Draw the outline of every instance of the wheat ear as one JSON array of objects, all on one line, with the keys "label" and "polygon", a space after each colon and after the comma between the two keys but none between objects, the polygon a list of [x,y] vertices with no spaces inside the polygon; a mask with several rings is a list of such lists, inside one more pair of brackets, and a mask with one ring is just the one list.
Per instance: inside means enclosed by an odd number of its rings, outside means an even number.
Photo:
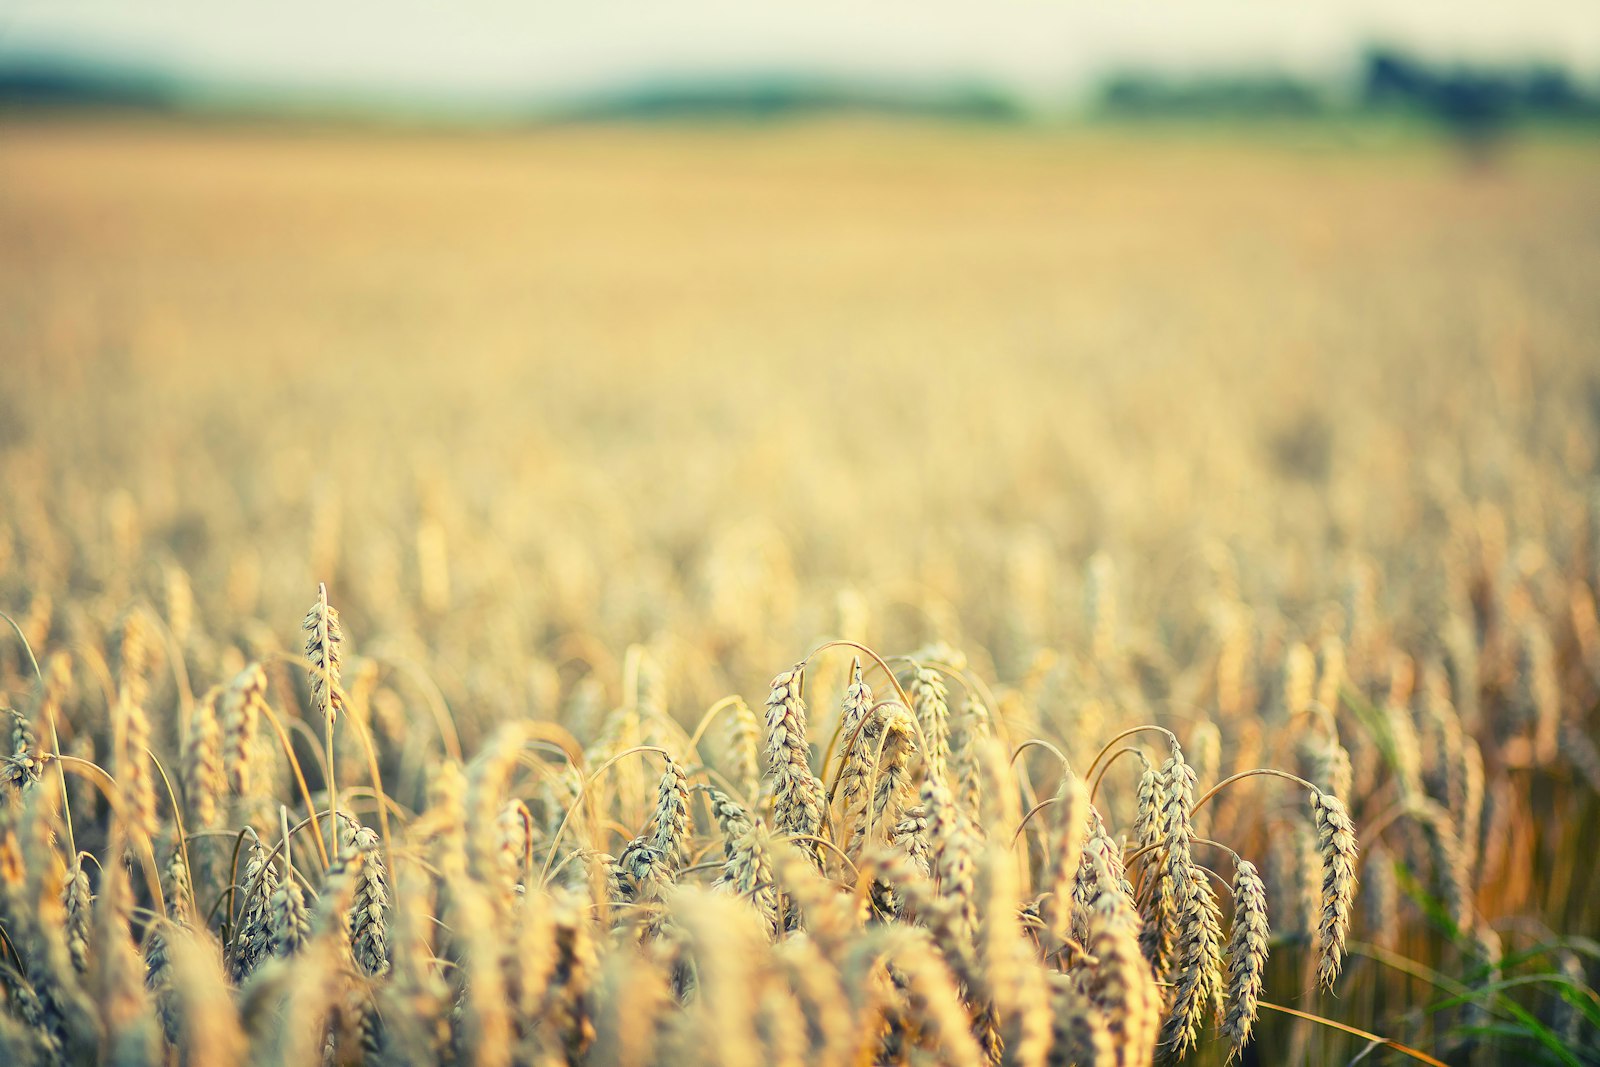
[{"label": "wheat ear", "polygon": [[1246,860],[1238,860],[1233,885],[1234,910],[1227,952],[1227,1007],[1221,1031],[1228,1043],[1228,1060],[1236,1059],[1249,1041],[1258,1011],[1268,953],[1268,924],[1266,887],[1254,864]]},{"label": "wheat ear", "polygon": [[1321,917],[1318,928],[1318,980],[1323,989],[1331,989],[1340,972],[1356,885],[1355,867],[1357,848],[1354,827],[1342,801],[1336,796],[1313,790],[1310,800],[1322,860],[1323,880]]}]

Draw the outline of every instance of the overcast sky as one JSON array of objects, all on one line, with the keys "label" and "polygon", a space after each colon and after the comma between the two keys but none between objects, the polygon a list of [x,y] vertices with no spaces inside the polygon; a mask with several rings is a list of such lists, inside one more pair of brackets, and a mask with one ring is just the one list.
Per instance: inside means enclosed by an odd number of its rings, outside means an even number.
[{"label": "overcast sky", "polygon": [[1111,67],[1133,64],[1179,71],[1260,64],[1315,76],[1338,76],[1366,41],[1398,42],[1440,59],[1487,60],[1541,58],[1564,62],[1588,80],[1600,79],[1600,0],[1107,0],[1101,4],[1061,0],[590,0],[561,4],[528,0],[279,0],[0,0],[0,65],[43,53],[129,60],[187,75],[251,86],[444,94],[483,97],[567,94],[662,75],[710,75],[778,71],[917,81],[963,76],[997,83],[1043,101],[1072,93]]}]

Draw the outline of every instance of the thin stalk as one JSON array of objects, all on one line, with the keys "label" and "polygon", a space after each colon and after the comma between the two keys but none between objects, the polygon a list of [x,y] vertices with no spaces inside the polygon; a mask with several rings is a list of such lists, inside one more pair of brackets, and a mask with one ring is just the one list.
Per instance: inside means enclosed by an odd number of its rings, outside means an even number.
[{"label": "thin stalk", "polygon": [[1175,749],[1179,747],[1179,740],[1173,732],[1157,725],[1149,724],[1130,728],[1121,732],[1109,740],[1102,748],[1090,765],[1085,776],[1086,780],[1092,780],[1096,768],[1104,757],[1111,751],[1112,747],[1125,738],[1141,732],[1157,732],[1166,736],[1171,744]]},{"label": "thin stalk", "polygon": [[1388,1038],[1311,1013],[1261,1000],[1259,1006],[1334,1028],[1371,1042],[1391,1048],[1419,1062],[1427,1064],[1431,1067],[1449,1067],[1441,1061],[1427,1054]]},{"label": "thin stalk", "polygon": [[1191,815],[1197,811],[1224,787],[1241,780],[1256,776],[1274,776],[1293,782],[1314,793],[1324,792],[1312,783],[1296,775],[1273,768],[1257,768],[1235,774],[1214,785],[1196,801],[1191,810]]},{"label": "thin stalk", "polygon": [[730,695],[722,698],[713,704],[703,715],[689,739],[689,747],[692,751],[696,751],[699,742],[717,714],[726,708],[736,705],[742,698],[737,695]]},{"label": "thin stalk", "polygon": [[1097,794],[1099,785],[1103,780],[1105,774],[1117,758],[1130,753],[1138,757],[1148,770],[1150,766],[1149,760],[1144,756],[1142,751],[1132,746],[1126,746],[1114,752],[1100,769],[1098,775],[1091,781],[1089,798],[1092,805]]},{"label": "thin stalk", "polygon": [[321,841],[321,829],[316,806],[299,762],[293,751],[292,745],[281,722],[269,705],[263,702],[261,709],[276,732],[293,771],[312,821],[317,826],[316,839],[317,847],[324,871],[332,865],[329,856]]},{"label": "thin stalk", "polygon": [[[58,778],[62,798],[63,816],[67,837],[69,854],[76,855],[77,851],[64,768],[58,763]],[[0,615],[13,628],[22,644],[39,683],[42,699],[45,688],[45,681],[37,659],[25,634],[17,622],[8,614],[0,611]],[[57,716],[55,707],[47,705],[49,712],[48,721],[53,749],[58,757],[62,755],[56,720]]]},{"label": "thin stalk", "polygon": [[579,790],[579,794],[565,812],[562,820],[552,838],[544,865],[541,870],[540,885],[546,884],[551,873],[551,866],[561,839],[571,819],[572,815],[587,797],[590,786],[594,784],[605,771],[625,757],[641,752],[654,752],[670,759],[671,755],[667,750],[658,746],[640,745],[623,751],[610,758],[585,779]]}]

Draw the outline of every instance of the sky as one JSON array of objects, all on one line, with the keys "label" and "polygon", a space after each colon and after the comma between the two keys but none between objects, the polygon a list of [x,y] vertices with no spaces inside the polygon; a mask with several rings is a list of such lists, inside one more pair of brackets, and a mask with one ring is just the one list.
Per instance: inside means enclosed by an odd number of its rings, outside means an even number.
[{"label": "sky", "polygon": [[1334,80],[1346,72],[1366,42],[1398,43],[1437,60],[1483,61],[1539,59],[1561,62],[1588,82],[1600,81],[1600,0],[1125,0],[1090,3],[1076,0],[589,0],[572,4],[535,0],[274,0],[0,0],[0,67],[43,54],[135,63],[183,77],[245,88],[423,95],[469,99],[557,98],[669,76],[709,77],[778,72],[914,84],[959,79],[988,83],[1045,103],[1081,93],[1109,70],[1131,66],[1181,73],[1251,66]]}]

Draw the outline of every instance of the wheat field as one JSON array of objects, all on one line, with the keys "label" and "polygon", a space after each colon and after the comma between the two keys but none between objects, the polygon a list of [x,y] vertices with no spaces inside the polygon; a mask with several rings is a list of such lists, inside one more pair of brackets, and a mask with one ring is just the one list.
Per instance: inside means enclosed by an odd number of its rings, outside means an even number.
[{"label": "wheat field", "polygon": [[1389,130],[1051,130],[844,123],[451,132],[103,119],[0,121],[0,612],[0,726],[0,1059],[9,1064],[691,1064],[1600,1063],[1600,613],[1600,146],[1536,136],[1473,168],[1427,138]]}]

